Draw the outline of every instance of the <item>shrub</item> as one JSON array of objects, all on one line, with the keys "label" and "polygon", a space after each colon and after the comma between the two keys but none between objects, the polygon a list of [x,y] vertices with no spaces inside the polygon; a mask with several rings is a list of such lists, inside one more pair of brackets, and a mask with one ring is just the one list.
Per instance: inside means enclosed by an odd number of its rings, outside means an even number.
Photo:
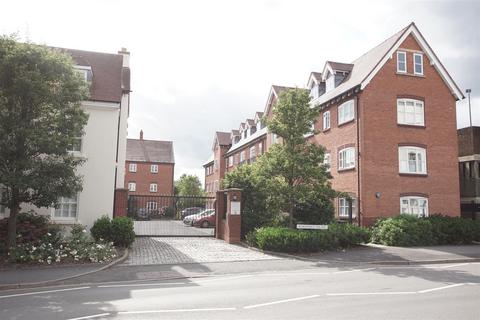
[{"label": "shrub", "polygon": [[49,264],[63,262],[102,262],[110,260],[116,256],[116,252],[111,242],[95,242],[81,225],[74,225],[69,236],[65,237],[61,236],[61,232],[56,234],[48,232],[42,237],[38,243],[27,241],[22,241],[18,242],[16,247],[9,251],[9,256],[10,261],[20,263],[45,263]]},{"label": "shrub", "polygon": [[392,246],[422,246],[452,244],[466,244],[470,243],[480,236],[480,223],[470,220],[457,217],[453,217],[437,215],[425,218],[419,218],[407,215],[399,215],[397,216],[379,220],[372,229],[372,241],[376,243]]},{"label": "shrub", "polygon": [[101,239],[107,240],[111,240],[111,233],[112,235],[111,226],[112,225],[111,220],[108,216],[104,215],[96,220],[95,221],[91,229],[90,230],[91,234],[96,241],[98,241]]},{"label": "shrub", "polygon": [[[38,243],[45,234],[49,232],[49,217],[37,214],[33,212],[26,212],[17,214],[17,231],[18,241],[26,241]],[[4,246],[7,242],[8,226],[8,218],[0,219],[0,243],[4,245],[0,245],[0,252],[6,249]]]},{"label": "shrub", "polygon": [[348,247],[369,241],[369,232],[364,228],[351,225],[343,225],[331,224],[328,230],[313,231],[311,230],[299,230],[287,228],[271,227],[259,228],[248,234],[246,238],[249,244],[264,250],[283,252],[318,252],[316,251],[335,249],[341,247]]},{"label": "shrub", "polygon": [[133,243],[135,239],[135,235],[133,221],[130,217],[116,217],[112,220],[111,227],[111,241],[117,246],[125,247],[129,247]]},{"label": "shrub", "polygon": [[133,242],[135,238],[134,228],[132,219],[128,217],[116,217],[112,219],[106,216],[101,216],[103,217],[97,219],[94,224],[90,230],[93,236],[97,241],[102,240],[113,242],[117,246],[125,247],[129,247]]},{"label": "shrub", "polygon": [[164,210],[164,217],[169,218],[173,218],[175,215],[175,211],[173,207],[166,207]]}]

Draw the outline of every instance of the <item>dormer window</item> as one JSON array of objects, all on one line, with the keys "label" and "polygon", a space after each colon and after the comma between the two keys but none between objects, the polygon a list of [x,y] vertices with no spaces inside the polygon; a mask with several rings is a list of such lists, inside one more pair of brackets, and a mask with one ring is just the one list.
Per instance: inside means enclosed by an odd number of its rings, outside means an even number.
[{"label": "dormer window", "polygon": [[78,66],[75,66],[76,71],[81,75],[85,82],[92,82],[93,74],[90,66],[82,66],[76,65]]},{"label": "dormer window", "polygon": [[236,137],[235,135],[234,142],[234,143],[238,143],[240,140],[241,138],[238,134]]},{"label": "dormer window", "polygon": [[330,74],[326,80],[326,92],[328,92],[334,89],[335,87],[335,76],[332,74]]},{"label": "dormer window", "polygon": [[252,126],[250,129],[250,135],[253,135],[257,130],[256,126]]},{"label": "dormer window", "polygon": [[318,84],[314,83],[313,84],[310,91],[310,96],[313,100],[314,99],[318,98],[319,94],[319,88]]},{"label": "dormer window", "polygon": [[245,130],[243,133],[243,137],[246,138],[247,138],[248,134],[248,130]]}]

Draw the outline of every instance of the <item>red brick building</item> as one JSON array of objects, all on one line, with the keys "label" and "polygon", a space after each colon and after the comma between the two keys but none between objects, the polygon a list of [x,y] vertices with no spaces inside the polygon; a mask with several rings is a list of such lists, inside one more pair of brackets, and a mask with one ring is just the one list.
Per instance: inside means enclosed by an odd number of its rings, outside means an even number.
[{"label": "red brick building", "polygon": [[174,157],[173,144],[171,141],[143,140],[143,130],[140,133],[140,139],[127,139],[127,146],[125,188],[129,189],[129,194],[138,195],[173,195],[174,187],[174,168],[175,162]]},{"label": "red brick building", "polygon": [[[356,221],[364,225],[372,224],[376,219],[401,213],[421,216],[439,213],[458,216],[460,211],[457,135],[455,106],[457,100],[465,98],[416,26],[412,23],[351,63],[326,62],[322,72],[311,72],[306,89],[310,91],[312,106],[319,106],[321,113],[315,124],[316,134],[305,138],[309,141],[323,145],[327,150],[324,164],[329,165],[334,189],[349,193],[353,200],[353,213]],[[272,86],[264,113],[266,118],[270,116],[282,87]],[[335,200],[336,216],[341,219],[348,217],[347,202],[343,197]],[[265,149],[279,140],[273,133],[265,133]],[[234,155],[233,150],[228,150],[226,156]]]}]

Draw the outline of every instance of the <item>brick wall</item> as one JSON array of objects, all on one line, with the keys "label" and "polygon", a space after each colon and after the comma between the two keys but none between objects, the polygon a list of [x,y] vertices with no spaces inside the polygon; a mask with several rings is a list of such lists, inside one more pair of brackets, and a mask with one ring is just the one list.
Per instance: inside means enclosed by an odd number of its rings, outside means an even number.
[{"label": "brick wall", "polygon": [[[136,192],[129,191],[129,194],[160,195],[168,195],[173,194],[174,174],[174,164],[157,163],[149,162],[138,162],[126,161],[126,165],[125,188],[128,188],[128,182],[136,182]],[[129,172],[129,163],[137,163],[137,172]],[[151,173],[151,164],[158,164],[158,173]],[[150,183],[157,183],[157,192],[150,192]]]},{"label": "brick wall", "polygon": [[[396,73],[396,54],[394,54],[360,95],[361,167],[361,189],[362,209],[366,224],[378,217],[394,215],[400,213],[400,193],[415,192],[428,195],[429,203],[429,214],[439,213],[457,216],[460,208],[459,199],[459,188],[455,100],[447,87],[426,56],[424,54],[424,76],[402,75]],[[398,161],[398,147],[399,143],[420,144],[426,145],[427,165],[427,176],[404,176],[399,174]],[[397,96],[416,96],[424,100],[425,120],[425,127],[410,127],[397,124]],[[422,50],[410,35],[399,48],[411,50]],[[413,73],[412,69],[413,53],[407,50],[407,73]],[[375,197],[376,191],[381,193],[380,199]]]},{"label": "brick wall", "polygon": [[[459,156],[464,156],[476,154],[480,154],[480,127],[474,127],[472,128],[468,127],[466,128],[462,128],[457,131],[458,135],[458,142]],[[473,132],[473,146],[472,143],[472,130]]]}]

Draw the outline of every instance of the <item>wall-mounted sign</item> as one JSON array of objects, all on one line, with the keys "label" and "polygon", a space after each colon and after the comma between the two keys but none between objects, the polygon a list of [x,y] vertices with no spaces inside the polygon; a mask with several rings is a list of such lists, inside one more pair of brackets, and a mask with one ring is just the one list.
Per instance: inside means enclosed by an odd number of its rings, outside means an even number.
[{"label": "wall-mounted sign", "polygon": [[302,224],[297,224],[297,229],[305,229],[322,230],[326,230],[328,229],[328,225],[320,225]]},{"label": "wall-mounted sign", "polygon": [[233,215],[240,215],[241,213],[241,205],[240,201],[231,201],[230,204],[230,214]]}]

